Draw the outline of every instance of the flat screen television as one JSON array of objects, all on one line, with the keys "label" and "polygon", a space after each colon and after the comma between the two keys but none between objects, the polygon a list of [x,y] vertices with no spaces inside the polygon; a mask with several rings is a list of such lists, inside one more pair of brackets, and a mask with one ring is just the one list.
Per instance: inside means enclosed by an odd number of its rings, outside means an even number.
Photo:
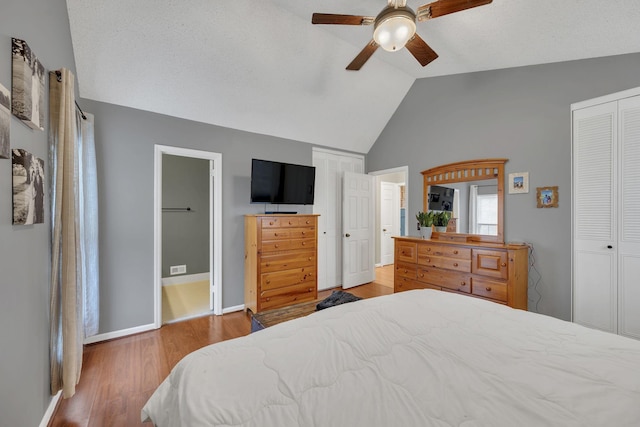
[{"label": "flat screen television", "polygon": [[256,159],[252,159],[251,182],[251,203],[290,204],[301,205],[314,204],[315,173],[315,167]]},{"label": "flat screen television", "polygon": [[428,206],[429,210],[442,211],[452,211],[453,207],[454,195],[454,189],[446,187],[432,185],[429,188],[428,199],[429,201]]}]

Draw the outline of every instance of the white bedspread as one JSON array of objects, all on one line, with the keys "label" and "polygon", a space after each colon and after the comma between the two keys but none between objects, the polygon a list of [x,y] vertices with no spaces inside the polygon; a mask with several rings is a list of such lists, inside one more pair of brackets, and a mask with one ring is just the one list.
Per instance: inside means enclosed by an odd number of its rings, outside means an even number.
[{"label": "white bedspread", "polygon": [[239,426],[274,427],[297,426],[386,426],[528,427],[533,426],[640,426],[640,341],[588,329],[578,325],[480,300],[439,291],[422,290],[406,292],[342,305],[260,331],[249,336],[208,346],[185,357],[159,387],[142,410],[142,419],[150,418],[157,426]]}]

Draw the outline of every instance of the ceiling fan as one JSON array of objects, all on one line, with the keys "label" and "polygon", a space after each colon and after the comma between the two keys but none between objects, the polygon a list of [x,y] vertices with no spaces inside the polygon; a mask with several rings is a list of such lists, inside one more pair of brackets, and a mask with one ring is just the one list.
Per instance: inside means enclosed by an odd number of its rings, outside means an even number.
[{"label": "ceiling fan", "polygon": [[420,6],[416,12],[406,6],[406,0],[388,0],[388,4],[376,17],[351,15],[314,13],[312,17],[312,24],[363,25],[374,25],[374,31],[373,38],[346,68],[348,70],[359,70],[380,46],[385,50],[393,52],[401,49],[406,46],[409,51],[421,65],[425,66],[437,58],[438,56],[416,32],[416,20],[423,21],[491,3],[493,0],[440,0]]}]

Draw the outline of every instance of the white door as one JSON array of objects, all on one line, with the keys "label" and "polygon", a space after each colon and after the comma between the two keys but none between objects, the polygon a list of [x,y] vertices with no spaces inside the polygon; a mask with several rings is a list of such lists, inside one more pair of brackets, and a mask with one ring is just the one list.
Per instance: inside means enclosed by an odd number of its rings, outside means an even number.
[{"label": "white door", "polygon": [[364,157],[347,154],[342,155],[340,152],[314,149],[312,153],[312,162],[316,169],[316,180],[313,213],[319,214],[318,221],[318,289],[322,290],[336,287],[342,285],[342,175],[344,171],[363,172],[364,168]]},{"label": "white door", "polygon": [[619,132],[619,172],[618,176],[619,184],[618,236],[617,250],[618,258],[618,298],[619,302],[618,325],[618,334],[640,339],[640,266],[640,170],[638,166],[640,162],[640,96],[620,100],[618,104]]},{"label": "white door", "polygon": [[400,233],[399,217],[400,209],[399,185],[394,183],[386,182],[381,182],[380,199],[380,264],[385,265],[394,264],[394,245],[393,236],[398,236]]},{"label": "white door", "polygon": [[346,289],[373,281],[375,277],[374,263],[375,253],[375,221],[374,217],[375,201],[375,177],[351,172],[345,172],[343,178],[343,280],[342,287]]},{"label": "white door", "polygon": [[574,242],[573,253],[573,321],[582,325],[617,333],[617,262],[615,209],[617,196],[614,176],[616,155],[616,128],[617,102],[612,102],[578,110],[573,112],[573,235]]}]

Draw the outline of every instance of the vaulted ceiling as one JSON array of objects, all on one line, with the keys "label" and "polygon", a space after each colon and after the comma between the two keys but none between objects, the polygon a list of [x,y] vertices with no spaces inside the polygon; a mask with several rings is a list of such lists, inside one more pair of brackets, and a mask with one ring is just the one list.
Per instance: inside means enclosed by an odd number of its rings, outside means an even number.
[{"label": "vaulted ceiling", "polygon": [[[226,2],[209,0],[67,0],[80,95],[85,98],[232,128],[364,153],[369,150],[416,79],[444,75],[622,54],[640,51],[640,0],[495,0],[490,4],[417,24],[419,35],[439,54],[439,58],[423,69],[406,49],[392,53],[379,49],[359,72],[344,69],[372,38],[372,26],[311,25],[311,14],[317,12],[375,16],[387,3],[383,0],[235,0]],[[407,5],[413,9],[427,2],[408,0]]]}]

